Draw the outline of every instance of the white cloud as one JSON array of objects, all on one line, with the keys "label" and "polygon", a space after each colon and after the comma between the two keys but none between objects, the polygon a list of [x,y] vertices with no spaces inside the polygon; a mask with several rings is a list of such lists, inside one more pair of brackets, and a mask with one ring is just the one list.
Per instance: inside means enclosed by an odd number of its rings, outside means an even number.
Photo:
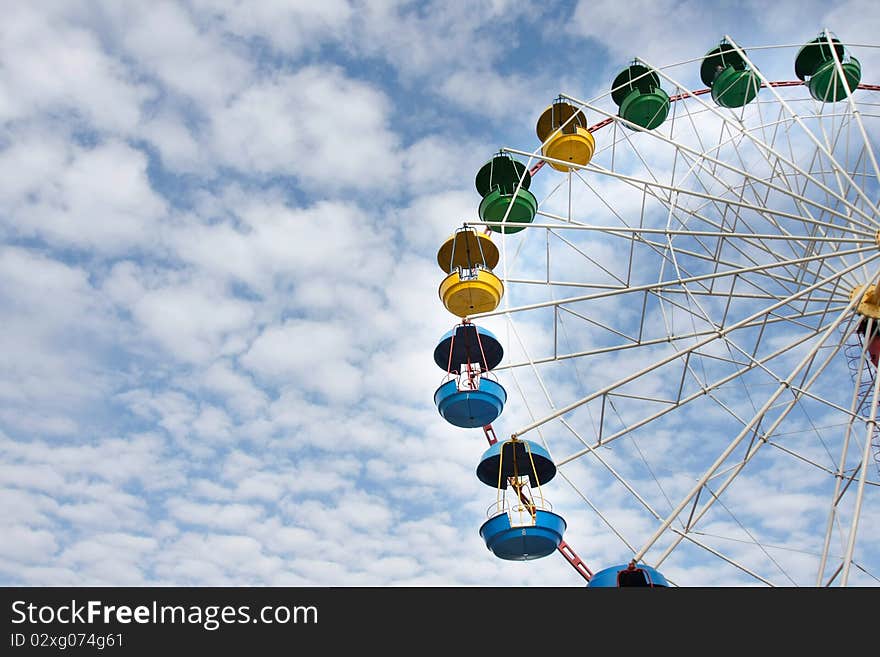
[{"label": "white cloud", "polygon": [[35,530],[23,525],[12,525],[4,528],[4,540],[0,545],[0,558],[11,559],[28,563],[45,563],[51,560],[54,553],[57,548],[57,543],[52,533],[45,530]]},{"label": "white cloud", "polygon": [[[403,153],[403,175],[408,193],[418,197],[436,198],[447,190],[455,190],[466,186],[469,178],[473,179],[478,171],[497,151],[498,146],[479,141],[475,142],[459,134],[453,135],[428,133],[428,135],[410,144]],[[480,197],[474,196],[478,203]]]},{"label": "white cloud", "polygon": [[195,174],[210,169],[210,153],[199,142],[196,129],[189,126],[184,111],[163,107],[144,119],[138,135],[157,149],[159,159],[164,167],[182,174]]},{"label": "white cloud", "polygon": [[274,48],[288,54],[296,55],[305,50],[313,49],[324,40],[338,38],[347,32],[347,28],[356,10],[348,0],[331,0],[319,3],[305,2],[288,3],[271,0],[261,0],[244,4],[231,0],[196,0],[192,4],[203,18],[216,20],[223,31],[238,35],[255,36],[268,40]]},{"label": "white cloud", "polygon": [[229,102],[211,114],[211,143],[222,163],[249,173],[293,176],[309,187],[317,187],[325,193],[350,188],[370,189],[393,182],[399,171],[398,138],[389,127],[390,104],[384,93],[369,84],[348,77],[339,68],[312,66],[256,84],[231,97]]},{"label": "white cloud", "polygon": [[162,1],[144,5],[107,5],[103,8],[112,22],[115,31],[109,37],[116,41],[118,47],[135,60],[141,70],[156,78],[165,88],[200,105],[214,107],[223,103],[232,95],[247,85],[253,70],[253,64],[247,59],[244,47],[195,23],[186,6],[176,2]]},{"label": "white cloud", "polygon": [[[354,27],[363,30],[366,38],[347,45],[355,53],[384,57],[406,76],[428,74],[437,70],[451,70],[470,63],[493,61],[517,45],[513,25],[517,19],[533,10],[525,6],[514,3],[473,3],[466,6],[440,2],[434,2],[418,7],[405,3],[364,3],[357,15]],[[508,30],[507,39],[497,40],[482,38],[483,32],[491,27],[497,31]]]},{"label": "white cloud", "polygon": [[291,289],[320,285],[329,280],[341,280],[354,284],[378,284],[381,275],[391,264],[391,255],[384,247],[390,238],[389,230],[375,226],[370,211],[349,203],[322,201],[303,208],[290,207],[272,198],[252,198],[240,190],[216,200],[233,205],[237,210],[236,222],[210,224],[190,222],[171,233],[171,244],[181,258],[216,278],[243,282],[266,299],[284,307]]},{"label": "white cloud", "polygon": [[459,105],[477,114],[492,117],[498,117],[521,112],[524,104],[530,103],[537,94],[536,81],[528,77],[520,75],[502,76],[491,70],[465,70],[454,72],[443,80],[440,89],[445,96]]},{"label": "white cloud", "polygon": [[144,153],[120,141],[110,140],[88,148],[64,142],[57,138],[32,133],[23,135],[10,147],[0,152],[0,173],[9,183],[0,196],[4,217],[4,232],[28,237],[37,236],[54,245],[115,253],[123,250],[150,246],[155,225],[165,217],[165,202],[151,187],[147,175],[147,159]]},{"label": "white cloud", "polygon": [[241,504],[200,504],[189,502],[185,500],[175,499],[168,503],[170,515],[184,525],[196,525],[219,529],[232,529],[253,523],[261,517],[262,513],[259,508]]},{"label": "white cloud", "polygon": [[253,382],[250,378],[237,371],[230,361],[217,361],[212,364],[204,371],[196,385],[215,394],[221,395],[228,406],[244,416],[253,416],[266,406],[268,402],[268,398]]},{"label": "white cloud", "polygon": [[0,304],[4,309],[4,326],[0,341],[0,414],[6,427],[30,435],[74,433],[101,401],[113,376],[102,369],[103,347],[115,338],[110,322],[110,306],[92,289],[86,270],[70,266],[31,250],[12,247],[0,248],[0,276],[4,282],[0,294]]},{"label": "white cloud", "polygon": [[361,384],[362,374],[354,365],[361,358],[355,346],[355,335],[343,325],[338,323],[292,320],[280,326],[267,328],[255,341],[241,359],[242,364],[261,378],[277,385],[291,385],[322,396],[332,403],[356,401],[362,393]]},{"label": "white cloud", "polygon": [[[254,313],[246,303],[230,298],[209,284],[204,287],[194,284],[148,290],[133,306],[132,311],[148,335],[156,340],[173,355],[185,361],[206,362],[225,352],[228,336],[249,326]],[[237,351],[237,343],[231,342],[230,348]]]},{"label": "white cloud", "polygon": [[54,6],[23,4],[8,7],[0,31],[0,58],[6,63],[0,72],[0,118],[4,123],[10,121],[27,121],[42,113],[81,120],[107,131],[123,133],[135,128],[141,116],[141,104],[155,95],[155,90],[136,80],[126,66],[104,52],[99,37],[86,28],[69,21],[65,11],[71,7],[55,3]]}]

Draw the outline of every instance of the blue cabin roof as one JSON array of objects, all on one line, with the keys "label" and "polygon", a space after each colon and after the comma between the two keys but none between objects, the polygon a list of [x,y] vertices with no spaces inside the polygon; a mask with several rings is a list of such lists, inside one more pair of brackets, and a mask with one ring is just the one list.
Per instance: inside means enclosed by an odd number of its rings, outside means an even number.
[{"label": "blue cabin roof", "polygon": [[507,489],[507,477],[514,476],[514,462],[516,466],[516,472],[521,476],[528,476],[530,486],[544,485],[556,475],[556,467],[547,451],[539,445],[525,440],[509,440],[502,442],[497,442],[484,452],[476,471],[478,479],[484,483],[494,488],[499,485],[499,468],[501,468],[501,489]]},{"label": "blue cabin roof", "polygon": [[[443,335],[434,352],[435,363],[444,371],[458,374],[462,363],[480,363],[482,370],[490,370],[496,367],[501,361],[503,357],[503,349],[497,337],[487,329],[469,323],[457,326]],[[450,350],[452,351],[451,370],[447,370],[450,365]]]},{"label": "blue cabin roof", "polygon": [[668,587],[669,583],[661,573],[652,567],[638,563],[634,569],[630,569],[630,564],[621,564],[601,570],[593,574],[587,586],[592,587]]}]

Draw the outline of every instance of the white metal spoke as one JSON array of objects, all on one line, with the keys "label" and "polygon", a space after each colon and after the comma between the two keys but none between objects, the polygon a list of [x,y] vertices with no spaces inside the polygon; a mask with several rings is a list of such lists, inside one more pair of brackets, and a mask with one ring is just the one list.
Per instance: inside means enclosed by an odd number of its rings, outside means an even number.
[{"label": "white metal spoke", "polygon": [[[678,149],[689,152],[693,156],[705,159],[715,165],[732,171],[746,180],[750,180],[780,192],[787,193],[785,188],[768,182],[730,164],[682,144],[674,142],[655,131],[651,133],[652,137],[668,143]],[[784,160],[786,165],[807,178],[815,185],[862,216],[866,223],[852,221],[861,227],[870,230],[872,226],[878,226],[876,209],[870,215],[859,208],[852,206],[820,181],[810,176],[792,161]],[[621,122],[625,121],[586,101],[565,94],[564,97],[579,105]],[[728,124],[730,119],[697,96],[693,96],[693,100]],[[837,213],[813,199],[793,193],[793,198],[836,215]],[[744,131],[741,125],[733,123],[733,128],[761,146],[770,150],[766,145],[761,143],[752,133]],[[526,153],[512,149],[504,149],[510,152],[542,159],[552,160],[536,153]],[[659,69],[658,74],[678,85]],[[576,165],[575,168],[590,170],[590,165],[581,167]],[[571,163],[556,161],[569,167]],[[850,219],[844,215],[839,214],[842,219]]]},{"label": "white metal spoke", "polygon": [[[693,95],[693,100],[720,118],[734,130],[741,132],[747,138],[769,151],[772,150],[757,137],[753,132],[744,130],[741,122],[733,123],[723,112],[704,101],[699,96]],[[761,83],[773,93],[782,107],[789,111],[789,115],[804,128],[803,123],[796,113],[792,112],[775,88],[749,59],[745,52],[728,37],[724,36],[750,66],[755,73],[760,77]],[[822,191],[836,196],[833,191],[818,180],[806,174],[794,161],[782,158],[782,160],[786,166],[809,179],[810,183],[817,186]],[[871,224],[878,225],[876,208],[872,208],[872,214],[865,213],[857,208],[853,207],[866,220]],[[677,82],[661,69],[655,69],[661,77],[682,88]],[[721,166],[729,166],[729,164],[720,161],[716,163]],[[805,203],[814,204],[810,199],[802,198]],[[651,67],[648,63],[641,60],[646,66]],[[820,143],[816,141],[817,146],[822,147]],[[870,200],[866,199],[870,208]],[[828,153],[830,161],[833,160]],[[846,201],[837,197],[841,201]],[[745,177],[749,177],[747,173]]]},{"label": "white metal spoke", "polygon": [[[876,206],[860,187],[852,180],[845,167],[841,166],[834,156],[828,151],[821,142],[804,123],[802,118],[791,108],[761,72],[750,60],[745,52],[729,36],[725,35],[726,39],[752,68],[761,80],[776,97],[778,101],[789,113],[792,118],[797,122],[807,135],[823,153],[835,169],[853,188],[870,210],[875,218],[880,216],[880,212]],[[858,212],[868,218],[862,211]]]},{"label": "white metal spoke", "polygon": [[[626,291],[657,290],[667,286],[683,286],[691,283],[759,271],[763,271],[787,265],[818,260],[825,256],[818,255],[804,258],[798,258],[784,261],[768,263],[764,265],[743,268],[711,274],[707,274],[689,277],[678,280],[673,280],[630,287]],[[589,295],[585,295],[509,308],[477,314],[473,318],[482,318],[577,302],[589,301],[613,294],[615,292],[600,292]],[[857,265],[846,268],[840,273],[822,280],[822,283],[832,282],[837,276],[854,270],[866,261],[862,260]],[[861,254],[877,250],[873,247],[863,247],[843,252],[847,254]],[[790,297],[789,300],[797,298],[821,286],[814,284]]]},{"label": "white metal spoke", "polygon": [[[508,369],[517,369],[523,367],[570,359],[582,358],[642,347],[647,347],[708,336],[716,335],[718,331],[713,329],[680,334],[661,338],[637,340],[605,347],[599,347],[588,350],[568,353],[556,353],[551,357],[540,357],[525,361],[499,365],[494,371],[502,371]],[[824,314],[824,311],[815,311],[811,313],[769,318],[771,314],[766,317],[744,324],[741,328],[752,328],[784,322],[792,323],[797,318]],[[830,309],[835,312],[843,310],[845,305]]]},{"label": "white metal spoke", "polygon": [[[642,547],[636,557],[641,558],[667,529],[672,522],[703,487],[716,471],[728,458],[740,443],[766,414],[781,394],[790,388],[789,383],[812,359],[818,352],[819,348],[831,335],[846,315],[842,312],[839,317],[827,328],[817,345],[807,353],[794,369],[786,380],[780,384],[753,418],[737,435],[702,476],[697,483]],[[728,477],[717,493],[721,493],[765,442],[759,440],[750,450],[746,457]],[[788,403],[766,433],[771,434],[797,402],[797,393],[795,399]],[[695,517],[695,522],[699,520],[711,505],[713,500],[709,500]],[[677,543],[677,541],[668,548],[658,563],[663,561]],[[826,366],[831,360],[836,352],[824,361]],[[854,299],[850,306],[856,305]]]},{"label": "white metal spoke", "polygon": [[[730,205],[760,213],[768,213],[783,218],[793,219],[830,228],[840,228],[840,226],[826,222],[810,219],[801,215],[759,206],[754,204],[736,201],[686,188],[677,187],[673,185],[624,174],[593,164],[583,166],[575,165],[575,168],[594,173],[606,175],[637,186],[683,194],[706,200]],[[823,212],[853,222],[858,228],[850,228],[852,233],[868,236],[875,234],[876,228],[853,220],[842,213],[828,207],[819,205],[814,202]],[[517,155],[524,155],[563,165],[571,164],[546,156],[536,155],[512,148],[504,148],[506,152]],[[774,187],[775,190],[785,192],[784,188]],[[809,201],[805,198],[797,200]]]}]

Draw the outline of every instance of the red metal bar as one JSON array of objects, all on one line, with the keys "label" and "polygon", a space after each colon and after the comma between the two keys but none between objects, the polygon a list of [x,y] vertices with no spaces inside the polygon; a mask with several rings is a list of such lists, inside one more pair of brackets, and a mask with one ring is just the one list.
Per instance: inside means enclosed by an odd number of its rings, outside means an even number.
[{"label": "red metal bar", "polygon": [[[698,90],[690,91],[674,95],[670,97],[670,102],[674,102],[685,99],[692,96],[699,96],[711,92],[710,87]],[[761,87],[771,86],[772,87],[788,87],[804,85],[805,82],[798,80],[793,81],[773,81],[768,84],[762,84]],[[614,121],[613,117],[609,117],[589,127],[588,131],[592,133],[608,125]],[[542,169],[546,162],[542,159],[529,170],[530,175],[533,176]],[[859,84],[856,88],[872,91],[880,91],[880,85]],[[486,235],[491,232],[489,227],[485,228]]]},{"label": "red metal bar", "polygon": [[451,370],[453,354],[454,346],[455,335],[457,331],[457,327],[453,330],[450,341],[450,348],[448,362],[447,371],[447,375],[451,376],[452,370]]},{"label": "red metal bar", "polygon": [[483,428],[484,433],[490,446],[497,443],[497,438],[495,435],[494,430],[491,424],[487,424]]},{"label": "red metal bar", "polygon": [[592,579],[593,573],[571,547],[562,539],[557,549],[584,579],[588,582]]},{"label": "red metal bar", "polygon": [[[711,88],[704,88],[670,96],[670,102],[674,102],[685,99],[692,96],[700,96],[711,92]],[[804,81],[797,80],[793,81],[772,81],[768,84],[761,84],[761,87],[785,87],[800,86],[806,84]],[[588,132],[593,132],[606,126],[613,122],[614,117],[609,117],[588,128]],[[862,89],[870,91],[880,91],[880,85],[859,84],[856,89]],[[545,162],[542,160],[530,170],[530,174],[534,175],[537,171],[541,169]]]}]

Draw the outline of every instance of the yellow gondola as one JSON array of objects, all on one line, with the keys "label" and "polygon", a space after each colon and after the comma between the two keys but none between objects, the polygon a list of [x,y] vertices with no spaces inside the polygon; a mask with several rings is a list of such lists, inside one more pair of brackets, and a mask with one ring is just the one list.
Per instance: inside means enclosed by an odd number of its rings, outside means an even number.
[{"label": "yellow gondola", "polygon": [[[587,125],[586,118],[582,111],[563,101],[557,100],[543,112],[536,125],[536,133],[543,145],[542,154],[549,158],[570,162],[576,165],[585,166],[591,159],[595,150],[595,140]],[[551,161],[547,163],[555,169],[565,172],[572,168],[561,163]]]},{"label": "yellow gondola", "polygon": [[475,314],[492,311],[498,307],[504,290],[502,280],[489,270],[481,268],[473,269],[457,269],[447,276],[442,282],[439,289],[439,295],[445,307],[453,314],[462,318]]}]

